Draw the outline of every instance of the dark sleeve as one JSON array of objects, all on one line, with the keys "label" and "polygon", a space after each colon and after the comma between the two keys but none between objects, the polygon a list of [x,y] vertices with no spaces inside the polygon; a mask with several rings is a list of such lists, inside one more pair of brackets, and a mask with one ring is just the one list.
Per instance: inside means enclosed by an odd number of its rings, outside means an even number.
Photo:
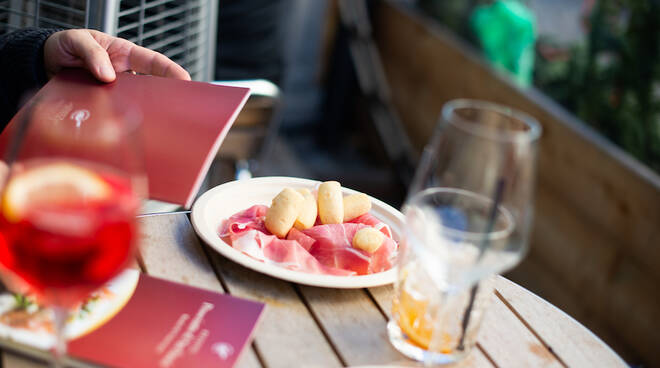
[{"label": "dark sleeve", "polygon": [[43,47],[46,39],[58,29],[41,29],[29,28],[19,30],[0,36],[0,128],[4,128],[16,112],[25,98],[29,97],[29,93],[36,91],[47,81],[43,60]]}]

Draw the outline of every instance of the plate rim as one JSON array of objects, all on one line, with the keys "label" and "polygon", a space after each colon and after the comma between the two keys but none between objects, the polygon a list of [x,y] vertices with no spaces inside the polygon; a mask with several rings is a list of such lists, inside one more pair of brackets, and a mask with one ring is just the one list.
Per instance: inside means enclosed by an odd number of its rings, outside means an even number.
[{"label": "plate rim", "polygon": [[[201,239],[218,253],[228,259],[254,271],[276,278],[295,283],[312,286],[330,288],[352,289],[381,286],[392,284],[396,277],[396,265],[390,269],[376,274],[353,276],[342,276],[314,274],[291,270],[257,260],[237,250],[217,236],[217,230],[211,231],[214,236],[210,236],[211,229],[206,229],[205,209],[212,203],[214,196],[238,186],[248,183],[255,185],[262,184],[275,184],[313,187],[321,183],[321,181],[302,178],[282,176],[267,176],[240,180],[231,181],[211,188],[201,195],[195,202],[191,210],[191,220],[194,230]],[[369,196],[372,202],[400,222],[398,224],[386,223],[399,238],[404,218],[401,212],[384,202],[373,197]],[[355,190],[342,186],[342,192],[346,194],[361,193]]]}]

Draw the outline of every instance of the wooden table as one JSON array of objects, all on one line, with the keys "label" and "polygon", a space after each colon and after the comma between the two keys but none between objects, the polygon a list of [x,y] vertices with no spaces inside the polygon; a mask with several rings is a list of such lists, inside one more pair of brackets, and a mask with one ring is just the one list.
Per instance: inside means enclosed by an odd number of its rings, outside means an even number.
[{"label": "wooden table", "polygon": [[[227,260],[199,241],[185,213],[142,216],[142,242],[140,266],[148,274],[169,280],[267,303],[265,315],[257,329],[254,342],[239,360],[238,367],[326,367],[372,365],[410,366],[415,365],[394,349],[388,341],[385,325],[388,317],[393,291],[391,286],[351,290],[315,288],[286,282],[254,272]],[[570,317],[540,298],[500,276],[496,282],[496,291],[480,332],[477,347],[460,366],[469,367],[626,367],[625,363],[606,345],[588,330]],[[23,367],[44,366],[39,361],[9,352],[2,352],[3,367]]]}]

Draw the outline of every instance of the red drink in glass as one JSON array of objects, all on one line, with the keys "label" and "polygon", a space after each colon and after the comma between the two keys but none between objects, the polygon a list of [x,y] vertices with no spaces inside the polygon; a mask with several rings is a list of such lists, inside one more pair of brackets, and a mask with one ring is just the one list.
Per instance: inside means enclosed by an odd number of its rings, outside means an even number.
[{"label": "red drink in glass", "polygon": [[0,263],[24,281],[35,294],[45,303],[71,307],[118,273],[130,262],[137,236],[135,218],[138,202],[133,193],[130,179],[102,167],[79,164],[43,161],[36,164],[27,164],[21,172],[14,174],[8,183],[2,201],[2,213],[0,217]]}]

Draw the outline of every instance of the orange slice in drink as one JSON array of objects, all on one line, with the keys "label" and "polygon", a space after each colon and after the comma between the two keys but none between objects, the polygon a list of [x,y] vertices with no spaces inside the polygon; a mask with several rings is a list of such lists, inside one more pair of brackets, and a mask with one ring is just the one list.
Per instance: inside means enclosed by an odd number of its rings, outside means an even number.
[{"label": "orange slice in drink", "polygon": [[[410,339],[414,344],[426,350],[429,349],[434,328],[434,322],[427,314],[428,300],[418,299],[408,293],[404,289],[400,293],[399,298],[394,300],[393,307],[393,314],[398,316],[398,324],[401,329]],[[440,346],[436,346],[442,354],[449,354],[452,352],[451,345],[451,336],[444,331],[441,336]]]},{"label": "orange slice in drink", "polygon": [[21,219],[29,207],[37,205],[53,205],[92,200],[99,200],[107,198],[111,195],[111,188],[97,173],[83,167],[68,163],[51,163],[30,168],[12,177],[7,185],[2,203],[2,210],[6,219],[14,223]]},{"label": "orange slice in drink", "polygon": [[415,298],[404,290],[402,290],[398,298],[393,305],[393,314],[398,316],[398,323],[403,332],[417,345],[424,349],[428,349],[432,334],[433,328],[432,321],[425,317],[428,304],[428,300],[420,300]]}]

